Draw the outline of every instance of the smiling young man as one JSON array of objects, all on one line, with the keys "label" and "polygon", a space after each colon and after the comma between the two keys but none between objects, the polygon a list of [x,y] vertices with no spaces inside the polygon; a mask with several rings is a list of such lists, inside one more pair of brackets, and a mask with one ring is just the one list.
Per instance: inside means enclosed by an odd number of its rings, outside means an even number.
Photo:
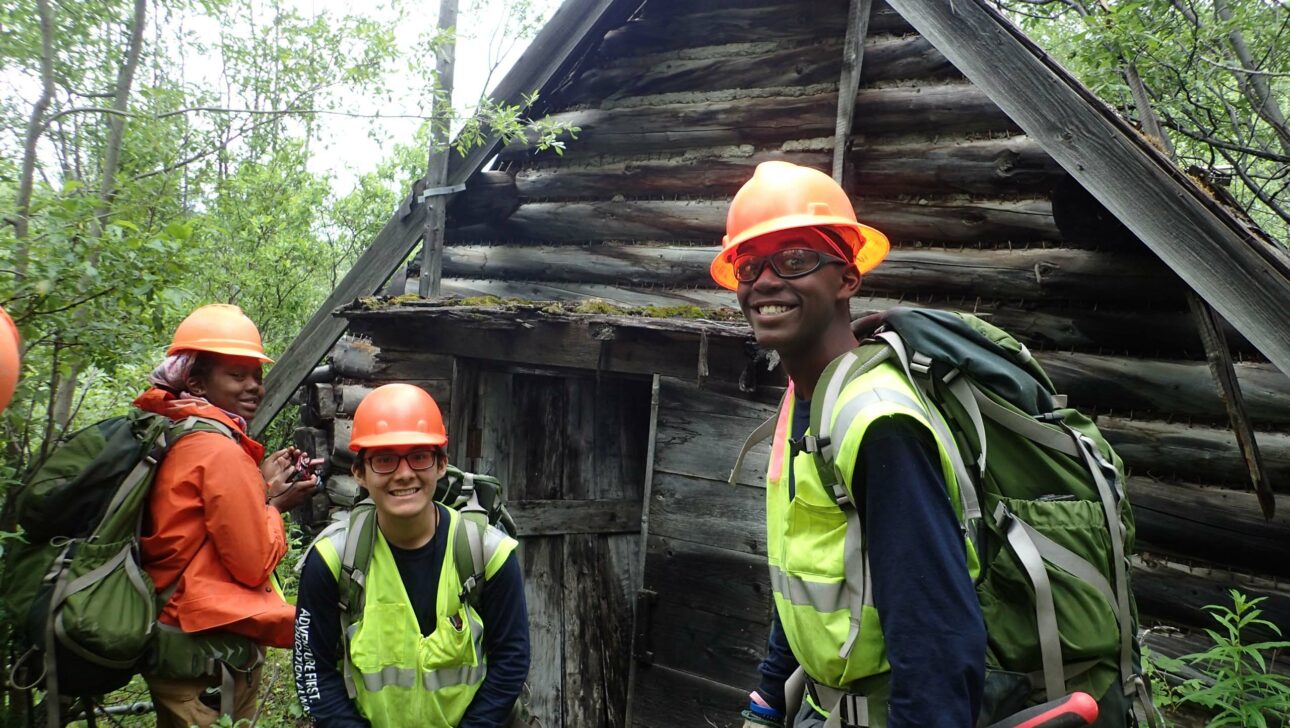
[{"label": "smiling young man", "polygon": [[[135,399],[134,406],[179,421],[214,423],[182,437],[170,448],[157,471],[140,540],[141,562],[164,601],[158,618],[162,630],[174,630],[199,640],[224,639],[225,634],[263,646],[291,647],[294,611],[272,582],[272,572],[288,549],[281,513],[305,501],[315,489],[315,477],[288,482],[299,451],[288,447],[265,458],[264,447],[246,433],[247,422],[253,417],[263,396],[262,363],[268,362],[256,325],[235,306],[215,304],[196,309],[178,326],[164,361],[150,375],[151,388]],[[220,714],[200,700],[207,688],[220,683],[220,675],[145,674],[161,728],[212,725]],[[259,675],[258,665],[236,681],[232,698],[234,719],[249,719],[254,715]],[[195,642],[173,638],[193,650]]]},{"label": "smiling young man", "polygon": [[[408,384],[388,384],[369,393],[355,412],[350,448],[357,453],[353,473],[370,495],[377,528],[368,566],[350,565],[362,574],[362,595],[347,618],[340,612],[342,559],[357,553],[357,518],[321,538],[306,556],[297,603],[295,662],[296,687],[302,704],[319,728],[360,726],[490,728],[507,725],[528,673],[530,655],[527,612],[515,541],[495,528],[480,526],[433,500],[436,484],[445,474],[447,436],[438,406],[427,392]],[[462,532],[477,540],[483,581],[477,599],[462,598],[463,584],[455,563],[463,548],[474,556],[474,546],[463,545]],[[345,618],[353,624],[346,633]]]},{"label": "smiling young man", "polygon": [[[775,608],[761,681],[744,712],[746,728],[758,726],[886,726],[890,728],[969,728],[975,724],[981,696],[986,648],[984,626],[969,571],[966,547],[955,505],[957,486],[945,449],[954,443],[939,443],[915,392],[893,364],[880,364],[837,392],[818,391],[823,372],[859,345],[850,325],[850,300],[861,287],[861,276],[883,260],[890,244],[882,233],[858,222],[847,194],[824,173],[784,162],[763,162],[732,201],[722,250],[710,267],[715,282],[734,292],[760,346],[778,351],[791,383],[780,409],[767,477],[767,546]],[[834,430],[827,444],[809,432],[813,397],[836,397]],[[785,682],[800,666],[806,676],[806,696],[797,714],[786,717]],[[820,473],[814,449],[831,446],[833,472]]]}]

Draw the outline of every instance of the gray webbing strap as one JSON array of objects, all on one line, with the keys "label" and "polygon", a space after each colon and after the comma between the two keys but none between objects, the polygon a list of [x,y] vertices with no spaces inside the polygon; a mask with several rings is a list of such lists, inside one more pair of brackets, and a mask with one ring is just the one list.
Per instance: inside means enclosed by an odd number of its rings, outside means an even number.
[{"label": "gray webbing strap", "polygon": [[1149,728],[1163,728],[1163,720],[1152,699],[1152,691],[1143,676],[1135,675],[1131,681],[1134,686],[1134,700],[1135,716],[1141,712],[1141,720],[1145,720]]},{"label": "gray webbing strap", "polygon": [[1023,521],[1017,520],[1044,560],[1060,568],[1098,591],[1107,601],[1118,621],[1120,615],[1118,601],[1115,593],[1107,579],[1087,560],[1050,539]]},{"label": "gray webbing strap", "polygon": [[982,515],[976,490],[977,479],[971,477],[958,447],[957,442],[938,413],[934,412],[924,387],[931,386],[926,377],[915,377],[911,364],[911,358],[902,339],[894,332],[882,332],[876,336],[886,342],[899,361],[908,381],[912,384],[922,403],[921,410],[947,452],[957,481],[961,507],[965,523],[970,523],[981,518]]},{"label": "gray webbing strap", "polygon": [[955,369],[945,377],[944,381],[950,394],[959,404],[968,416],[973,426],[980,451],[977,461],[977,473],[983,477],[985,473],[987,460],[987,443],[983,418],[978,404],[971,391],[971,386],[965,376],[961,376],[959,370]]},{"label": "gray webbing strap", "polygon": [[[775,432],[780,413],[786,405],[790,392],[786,389],[774,414],[762,423],[749,434],[740,450],[728,480],[729,485],[736,485],[737,478],[742,469],[744,458],[750,450],[761,442],[773,436]],[[784,457],[791,458],[791,452]]]},{"label": "gray webbing strap", "polygon": [[483,536],[483,527],[463,518],[459,527],[466,528],[468,544],[476,578],[482,579],[485,571]]},{"label": "gray webbing strap", "polygon": [[[1093,659],[1074,663],[1066,664],[1063,668],[1064,681],[1068,683],[1076,678],[1086,673],[1101,663],[1099,659]],[[1041,670],[1027,673],[1032,689],[1038,689],[1043,686],[1044,680],[1044,672]]]},{"label": "gray webbing strap", "polygon": [[1028,416],[1009,409],[997,403],[977,388],[973,387],[972,392],[983,414],[1001,426],[1039,445],[1068,455],[1074,458],[1080,458],[1079,450],[1061,431],[1045,425]]},{"label": "gray webbing strap", "polygon": [[1123,687],[1126,695],[1133,695],[1135,688],[1128,682],[1135,673],[1132,663],[1132,646],[1133,642],[1126,562],[1124,550],[1125,535],[1118,515],[1118,496],[1123,496],[1107,482],[1100,463],[1101,455],[1096,452],[1096,444],[1068,425],[1067,430],[1083,456],[1083,460],[1095,483],[1099,494],[1111,539],[1115,584],[1116,600],[1121,639],[1120,662],[1121,678],[1126,681]]},{"label": "gray webbing strap", "polygon": [[[44,667],[45,671],[45,700],[47,707],[47,726],[61,726],[60,701],[56,655],[55,619],[51,609],[50,615],[46,618]],[[63,592],[66,586],[66,573],[64,569],[71,546],[67,544],[56,559],[50,574],[58,574],[51,597],[51,604],[61,603]]]},{"label": "gray webbing strap", "polygon": [[[96,568],[75,579],[68,584],[59,601],[51,603],[51,611],[58,611],[62,606],[63,601],[82,590],[91,586],[113,571],[132,554],[133,544],[127,544],[110,559],[101,564]],[[145,595],[150,592],[143,583],[136,569],[130,576],[131,583],[139,589],[140,593]]]},{"label": "gray webbing strap", "polygon": [[844,541],[844,585],[850,607],[850,623],[848,635],[839,651],[839,657],[845,660],[849,657],[860,634],[864,607],[868,594],[869,574],[867,553],[864,547],[863,528],[855,503],[849,502],[839,505],[847,519]]},{"label": "gray webbing strap", "polygon": [[799,665],[787,679],[784,685],[785,702],[786,708],[785,714],[792,720],[801,708],[807,679],[804,668]]},{"label": "gray webbing strap", "polygon": [[[814,433],[821,442],[821,456],[828,462],[832,462],[835,451],[828,439],[832,429],[831,425],[834,410],[843,388],[849,382],[852,369],[858,365],[859,358],[854,351],[849,351],[840,358],[825,385],[819,425]],[[821,477],[826,477],[832,482],[832,476],[821,473]]]},{"label": "gray webbing strap", "polygon": [[103,527],[104,523],[110,520],[107,516],[116,512],[122,503],[142,480],[148,477],[158,464],[152,453],[158,445],[165,448],[165,432],[159,434],[149,452],[130,472],[117,489],[104,512],[105,516],[96,527],[94,532],[87,540],[91,542],[97,540],[98,529]]},{"label": "gray webbing strap", "polygon": [[220,702],[221,714],[233,719],[235,707],[234,695],[235,691],[235,674],[232,668],[224,662],[219,662],[221,674],[221,687]]},{"label": "gray webbing strap", "polygon": [[356,684],[354,679],[352,661],[349,655],[349,644],[353,625],[352,615],[361,612],[363,607],[362,595],[365,585],[365,573],[355,568],[356,555],[363,537],[364,526],[374,511],[368,507],[354,513],[348,531],[340,569],[341,578],[349,580],[354,585],[347,589],[341,589],[341,654],[343,667],[342,672],[348,696],[352,701],[357,695]]},{"label": "gray webbing strap", "polygon": [[1002,524],[1006,519],[1006,538],[1024,568],[1035,592],[1037,625],[1047,700],[1056,700],[1065,695],[1064,677],[1060,641],[1051,586],[1040,553],[1019,521],[1000,503],[995,512],[996,523]]},{"label": "gray webbing strap", "polygon": [[729,485],[735,485],[739,474],[742,470],[744,458],[752,448],[774,435],[779,415],[778,411],[773,415],[763,422],[749,434],[739,452],[728,480]]},{"label": "gray webbing strap", "polygon": [[891,356],[890,348],[882,348],[862,363],[854,352],[848,352],[838,364],[826,385],[825,398],[822,404],[819,426],[814,433],[821,442],[820,454],[826,462],[833,463],[840,443],[834,443],[831,436],[835,429],[845,434],[846,428],[834,428],[832,424],[834,420],[833,416],[841,393],[847,384],[871,370]]},{"label": "gray webbing strap", "polygon": [[850,693],[818,683],[806,675],[806,680],[812,695],[820,706],[830,714],[824,723],[824,728],[866,728],[870,725],[868,697]]}]

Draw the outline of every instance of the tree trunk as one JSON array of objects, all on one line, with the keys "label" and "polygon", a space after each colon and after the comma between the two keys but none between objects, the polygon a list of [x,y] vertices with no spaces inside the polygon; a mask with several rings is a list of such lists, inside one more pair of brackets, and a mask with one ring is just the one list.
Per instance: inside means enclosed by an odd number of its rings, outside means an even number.
[{"label": "tree trunk", "polygon": [[[1271,127],[1279,142],[1283,154],[1290,156],[1290,129],[1280,106],[1265,77],[1258,73],[1258,68],[1239,28],[1234,27],[1228,33],[1229,42],[1237,59],[1246,72],[1232,71],[1255,112]],[[1232,15],[1228,0],[1214,0],[1214,7],[1217,15],[1224,23],[1230,23]]]},{"label": "tree trunk", "polygon": [[45,114],[54,95],[53,64],[53,16],[48,0],[37,0],[37,9],[40,17],[41,39],[41,95],[33,105],[24,141],[24,151],[13,222],[17,244],[15,259],[15,277],[20,280],[26,276],[28,249],[26,241],[29,231],[29,218],[38,142],[44,131]]},{"label": "tree trunk", "polygon": [[[96,241],[101,238],[115,194],[115,177],[119,166],[127,110],[134,77],[139,62],[146,18],[147,0],[135,0],[130,38],[125,57],[119,70],[112,108],[118,113],[108,114],[109,131],[105,146],[96,212],[90,226],[90,238]],[[51,413],[61,432],[65,432],[70,425],[73,413],[72,405],[84,363],[82,359],[73,359],[66,375],[57,378],[57,386],[50,394],[56,401]],[[86,315],[83,307],[73,319],[79,326],[84,324]],[[91,262],[98,260],[98,245],[91,245],[89,256]]]}]

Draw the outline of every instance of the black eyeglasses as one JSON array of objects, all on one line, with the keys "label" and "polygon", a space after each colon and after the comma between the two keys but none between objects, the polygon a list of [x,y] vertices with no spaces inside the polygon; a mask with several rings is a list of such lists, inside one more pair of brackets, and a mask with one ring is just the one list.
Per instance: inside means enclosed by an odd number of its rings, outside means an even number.
[{"label": "black eyeglasses", "polygon": [[847,264],[843,259],[808,248],[790,248],[777,251],[767,256],[743,256],[736,259],[734,271],[736,280],[742,283],[752,283],[758,279],[767,263],[780,278],[788,279],[801,277],[812,273],[824,264],[833,263]]},{"label": "black eyeglasses", "polygon": [[398,469],[400,461],[406,460],[410,469],[414,471],[423,471],[432,467],[438,458],[439,451],[432,449],[418,449],[402,455],[389,452],[383,452],[367,456],[367,464],[375,474],[389,474],[394,472]]}]

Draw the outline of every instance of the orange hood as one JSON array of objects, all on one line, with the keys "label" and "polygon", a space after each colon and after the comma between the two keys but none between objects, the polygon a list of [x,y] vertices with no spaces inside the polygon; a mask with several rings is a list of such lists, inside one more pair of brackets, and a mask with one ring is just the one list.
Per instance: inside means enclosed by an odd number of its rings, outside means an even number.
[{"label": "orange hood", "polygon": [[214,420],[226,425],[238,435],[238,443],[253,460],[258,465],[264,457],[265,447],[245,433],[245,423],[204,399],[198,398],[181,398],[170,392],[154,386],[138,396],[132,405],[144,411],[165,416],[176,421],[195,416]]}]

